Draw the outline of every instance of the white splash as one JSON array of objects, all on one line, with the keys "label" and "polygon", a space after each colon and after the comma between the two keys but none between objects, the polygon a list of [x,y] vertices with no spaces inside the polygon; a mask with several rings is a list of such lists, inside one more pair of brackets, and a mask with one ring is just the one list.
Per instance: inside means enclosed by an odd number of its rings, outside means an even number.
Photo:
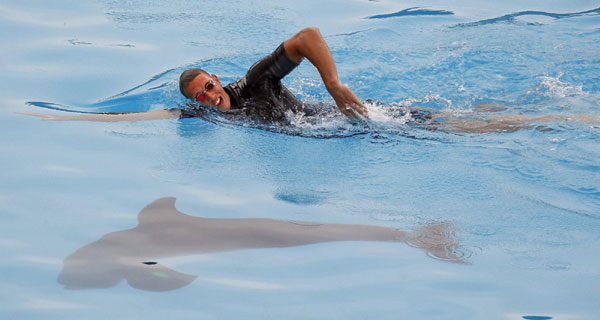
[{"label": "white splash", "polygon": [[577,86],[573,86],[566,82],[561,81],[560,78],[564,74],[560,73],[557,77],[553,77],[545,76],[539,77],[542,79],[541,86],[548,90],[548,95],[552,97],[564,98],[570,96],[576,96],[587,95],[587,92],[583,91],[582,85]]},{"label": "white splash", "polygon": [[302,129],[308,132],[312,132],[316,133],[321,132],[352,132],[354,128],[352,124],[348,122],[347,118],[341,115],[337,109],[331,109],[331,112],[324,112],[319,114],[319,116],[307,116],[303,113],[295,113],[290,110],[286,111],[285,115],[291,125]]},{"label": "white splash", "polygon": [[[407,107],[409,105],[414,101],[408,100],[401,102],[394,105],[398,107],[403,111],[402,114],[397,114],[398,108],[391,109],[387,106],[377,103],[364,103],[368,110],[369,119],[373,122],[380,124],[394,124],[401,125],[405,124],[412,119]],[[397,112],[391,112],[392,110]]]}]

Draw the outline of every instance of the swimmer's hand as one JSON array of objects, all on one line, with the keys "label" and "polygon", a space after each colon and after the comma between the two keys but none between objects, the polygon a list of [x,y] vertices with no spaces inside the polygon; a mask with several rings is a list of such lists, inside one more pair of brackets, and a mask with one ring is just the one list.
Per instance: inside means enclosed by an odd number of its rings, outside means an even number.
[{"label": "swimmer's hand", "polygon": [[327,86],[327,89],[331,95],[334,99],[338,107],[343,114],[351,118],[358,119],[363,119],[368,118],[368,113],[367,109],[351,90],[340,82],[338,81],[332,85]]}]

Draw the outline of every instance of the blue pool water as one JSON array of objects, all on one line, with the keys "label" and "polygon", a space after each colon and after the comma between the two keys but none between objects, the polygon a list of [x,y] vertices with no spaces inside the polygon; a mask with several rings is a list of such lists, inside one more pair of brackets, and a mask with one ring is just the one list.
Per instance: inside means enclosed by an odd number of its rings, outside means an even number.
[{"label": "blue pool water", "polygon": [[[600,124],[569,122],[536,123],[521,131],[493,133],[462,133],[416,127],[389,111],[397,107],[429,107],[461,117],[520,115],[600,115],[600,5],[593,1],[508,1],[500,3],[463,0],[449,3],[436,1],[227,1],[57,1],[50,5],[42,1],[0,3],[0,125],[0,253],[0,319],[96,319],[117,318],[282,319],[598,319],[600,288],[600,189]],[[152,201],[165,197],[176,197],[176,209],[191,216],[213,218],[260,218],[327,223],[374,225],[411,231],[435,223],[451,224],[463,264],[445,261],[404,243],[354,241],[154,257],[153,262],[196,278],[179,289],[159,292],[144,290],[123,280],[105,288],[67,289],[58,280],[66,257],[108,234],[137,227],[137,214]],[[305,26],[319,26],[332,52],[341,78],[362,100],[370,99],[371,121],[353,123],[333,111],[318,119],[291,118],[291,126],[276,128],[225,120],[216,115],[208,118],[135,122],[44,121],[18,112],[38,112],[63,115],[79,112],[134,112],[186,106],[176,86],[179,73],[189,67],[202,67],[229,83],[242,76],[249,66]],[[333,103],[314,68],[306,61],[283,82],[303,100],[330,109]]]}]

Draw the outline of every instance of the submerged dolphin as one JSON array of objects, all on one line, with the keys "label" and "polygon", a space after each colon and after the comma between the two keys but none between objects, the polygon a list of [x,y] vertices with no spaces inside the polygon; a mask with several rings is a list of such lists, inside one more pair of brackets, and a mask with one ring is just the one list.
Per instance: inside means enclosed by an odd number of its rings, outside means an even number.
[{"label": "submerged dolphin", "polygon": [[58,281],[68,289],[103,288],[114,286],[125,278],[131,287],[144,290],[159,291],[172,290],[186,286],[194,280],[196,276],[178,272],[160,265],[152,260],[159,258],[256,248],[270,248],[295,246],[334,241],[395,241],[404,242],[423,249],[435,257],[454,262],[465,263],[456,256],[457,243],[452,239],[452,233],[447,224],[437,224],[409,232],[378,226],[338,224],[324,224],[309,222],[298,222],[269,219],[223,219],[194,217],[179,212],[174,206],[175,198],[168,197],[155,200],[141,211],[138,216],[138,226],[132,229],[113,232],[77,250],[65,259]]}]

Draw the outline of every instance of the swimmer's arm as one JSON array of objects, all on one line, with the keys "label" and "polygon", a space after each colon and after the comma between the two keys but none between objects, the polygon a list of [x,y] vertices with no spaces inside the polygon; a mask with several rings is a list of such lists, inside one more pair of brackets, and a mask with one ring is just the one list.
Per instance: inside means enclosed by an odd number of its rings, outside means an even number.
[{"label": "swimmer's arm", "polygon": [[318,28],[313,27],[304,29],[283,43],[286,53],[291,60],[299,64],[305,56],[317,69],[328,91],[334,99],[338,107],[342,113],[349,117],[354,118],[367,116],[367,109],[350,89],[339,81],[337,72],[334,60],[330,51]]},{"label": "swimmer's arm", "polygon": [[110,122],[119,122],[121,121],[132,122],[150,120],[175,119],[181,117],[181,110],[177,109],[169,109],[167,110],[153,110],[145,112],[129,113],[109,113],[87,114],[71,116],[57,115],[40,113],[18,112],[20,114],[35,116],[42,118],[42,120],[65,121],[87,121]]}]

